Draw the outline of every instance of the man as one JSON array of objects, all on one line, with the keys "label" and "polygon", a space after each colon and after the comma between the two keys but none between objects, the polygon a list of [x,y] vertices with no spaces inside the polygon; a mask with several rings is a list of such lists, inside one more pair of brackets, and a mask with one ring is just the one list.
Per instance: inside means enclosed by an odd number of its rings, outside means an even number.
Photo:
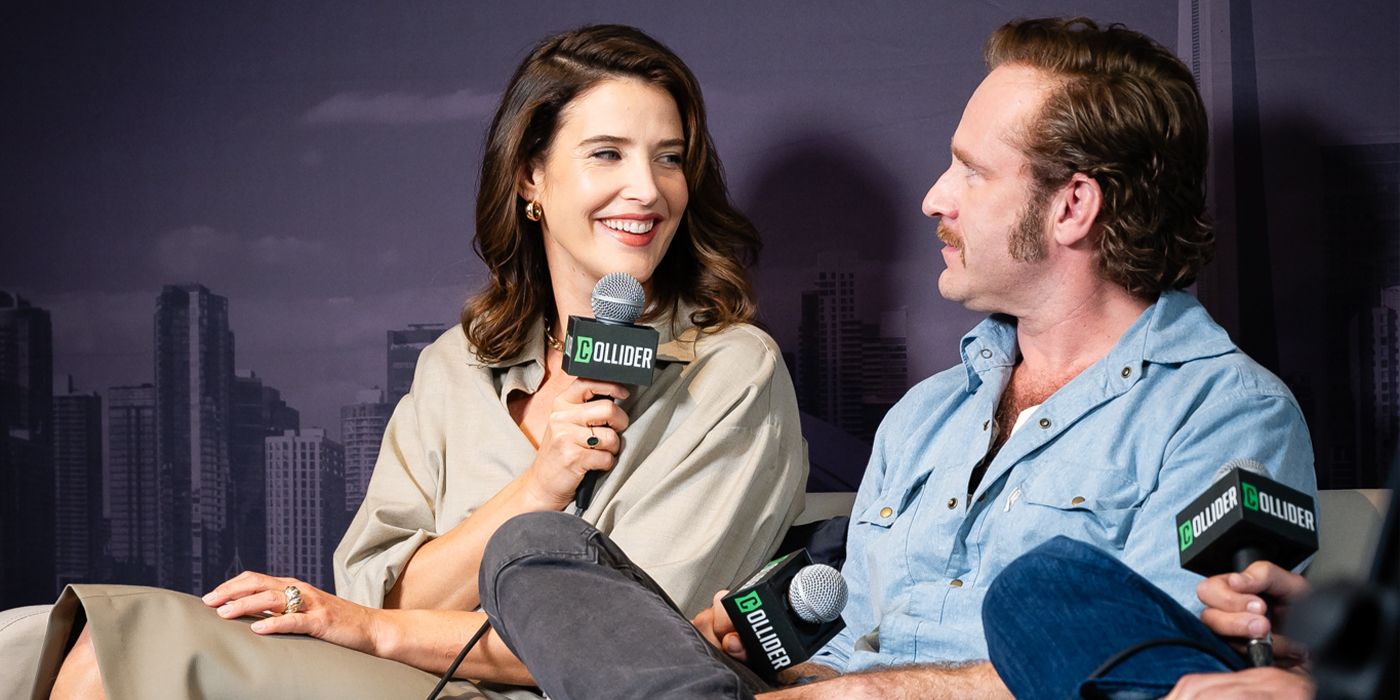
[{"label": "man", "polygon": [[[1058,534],[1093,544],[1145,575],[1183,605],[1193,605],[1197,576],[1179,568],[1172,517],[1203,490],[1223,463],[1241,457],[1265,464],[1272,479],[1315,494],[1311,446],[1298,405],[1282,383],[1239,351],[1185,288],[1208,259],[1214,242],[1203,212],[1207,140],[1205,112],[1190,73],[1171,53],[1139,33],[1082,19],[1014,21],[997,30],[985,45],[989,74],[970,99],[951,143],[952,164],[928,192],[922,209],[936,219],[946,268],[938,280],[942,296],[991,315],[961,340],[962,363],[920,383],[885,417],[856,500],[848,540],[846,629],[811,660],[783,679],[807,683],[778,690],[771,697],[966,697],[1007,693],[988,659],[980,612],[987,587],[1012,560]],[[600,536],[546,516],[527,517],[497,534],[482,570],[483,604],[500,632],[552,697],[644,696],[649,692],[675,697],[741,696],[762,688],[699,640],[743,657],[734,629],[718,605],[682,626],[659,598],[634,585],[647,579]],[[548,637],[529,631],[549,619]]]}]

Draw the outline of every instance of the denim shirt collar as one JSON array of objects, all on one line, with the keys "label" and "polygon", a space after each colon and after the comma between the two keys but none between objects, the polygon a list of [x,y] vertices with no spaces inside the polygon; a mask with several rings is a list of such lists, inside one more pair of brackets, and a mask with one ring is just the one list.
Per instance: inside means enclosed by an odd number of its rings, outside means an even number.
[{"label": "denim shirt collar", "polygon": [[[1228,334],[1211,320],[1207,312],[1193,296],[1179,290],[1168,290],[1160,294],[1156,302],[1144,311],[1097,366],[1101,368],[1139,368],[1149,363],[1173,364],[1226,354],[1236,349]],[[1014,365],[1018,355],[1015,318],[995,313],[981,322],[962,338],[960,345],[961,359],[967,374],[967,392],[974,392],[981,386],[984,374],[990,370]],[[1130,372],[1123,379],[1134,380],[1141,372]]]}]

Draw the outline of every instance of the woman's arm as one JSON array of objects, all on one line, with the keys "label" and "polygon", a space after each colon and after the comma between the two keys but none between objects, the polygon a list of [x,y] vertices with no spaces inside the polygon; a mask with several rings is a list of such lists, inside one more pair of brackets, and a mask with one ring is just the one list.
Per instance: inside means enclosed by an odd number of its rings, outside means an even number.
[{"label": "woman's arm", "polygon": [[[257,621],[250,627],[258,634],[303,634],[379,657],[394,660],[434,674],[445,673],[461,649],[486,620],[486,613],[445,610],[382,610],[358,605],[320,590],[300,580],[247,572],[218,586],[202,599],[226,620],[271,612],[275,615]],[[530,674],[498,636],[488,629],[457,670],[454,676],[519,685],[533,685]],[[275,614],[287,608],[286,587],[295,585],[302,599],[300,611],[288,614]]]},{"label": "woman's arm", "polygon": [[[527,469],[463,521],[441,536],[424,542],[410,558],[397,581],[384,600],[384,608],[448,610],[472,610],[480,604],[477,580],[482,554],[491,535],[508,519],[525,512],[560,511],[572,501],[581,479],[588,471],[612,469],[620,444],[619,433],[627,427],[628,417],[613,401],[593,399],[602,395],[624,400],[629,393],[624,386],[576,378],[555,399],[536,459]],[[590,448],[586,441],[596,437],[598,444]]]}]

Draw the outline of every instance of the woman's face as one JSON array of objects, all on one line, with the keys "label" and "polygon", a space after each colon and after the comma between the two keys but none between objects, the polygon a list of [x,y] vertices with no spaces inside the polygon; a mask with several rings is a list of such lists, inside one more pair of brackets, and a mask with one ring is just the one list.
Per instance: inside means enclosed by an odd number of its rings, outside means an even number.
[{"label": "woman's face", "polygon": [[689,199],[683,167],[685,148],[680,116],[675,101],[665,90],[638,79],[606,79],[577,96],[561,113],[559,124],[546,157],[532,167],[520,195],[541,205],[545,250],[555,289],[570,288],[586,296],[600,277],[613,272],[626,272],[645,284],[664,256],[674,236]]}]

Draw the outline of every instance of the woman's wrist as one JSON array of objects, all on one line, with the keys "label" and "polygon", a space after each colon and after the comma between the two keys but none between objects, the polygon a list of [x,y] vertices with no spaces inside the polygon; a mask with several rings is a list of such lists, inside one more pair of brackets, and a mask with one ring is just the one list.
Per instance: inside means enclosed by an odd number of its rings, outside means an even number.
[{"label": "woman's wrist", "polygon": [[368,637],[371,645],[371,654],[377,657],[391,659],[396,659],[404,638],[404,631],[402,625],[402,611],[367,608],[368,621],[367,626]]},{"label": "woman's wrist", "polygon": [[555,512],[560,511],[567,507],[572,498],[572,494],[567,494],[562,498],[541,484],[537,476],[538,465],[532,465],[531,469],[524,473],[520,484],[521,490],[520,496],[523,512]]}]

